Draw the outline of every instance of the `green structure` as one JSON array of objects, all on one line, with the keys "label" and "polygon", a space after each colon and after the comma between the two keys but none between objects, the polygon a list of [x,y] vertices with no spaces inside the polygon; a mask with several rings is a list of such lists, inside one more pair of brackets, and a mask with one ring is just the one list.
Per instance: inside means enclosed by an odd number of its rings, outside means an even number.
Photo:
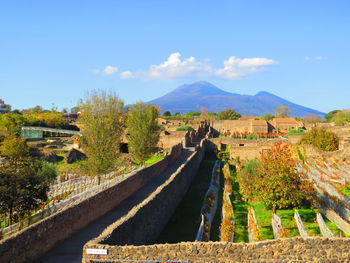
[{"label": "green structure", "polygon": [[70,137],[74,135],[80,135],[81,137],[82,133],[79,131],[68,130],[62,129],[57,129],[53,128],[41,127],[23,126],[21,129],[21,136],[22,138],[35,139],[42,139],[45,137]]}]

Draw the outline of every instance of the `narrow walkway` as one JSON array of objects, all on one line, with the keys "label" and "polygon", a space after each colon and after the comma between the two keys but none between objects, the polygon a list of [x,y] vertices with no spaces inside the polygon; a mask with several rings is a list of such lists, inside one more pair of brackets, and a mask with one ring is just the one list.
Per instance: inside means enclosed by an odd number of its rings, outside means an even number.
[{"label": "narrow walkway", "polygon": [[96,237],[108,226],[126,214],[127,214],[130,209],[141,202],[170,177],[187,158],[194,152],[194,147],[182,149],[183,150],[177,161],[161,175],[151,181],[145,186],[120,204],[115,208],[103,216],[75,234],[66,240],[60,245],[48,252],[45,256],[40,259],[37,263],[79,263],[81,262],[83,247],[88,241]]}]

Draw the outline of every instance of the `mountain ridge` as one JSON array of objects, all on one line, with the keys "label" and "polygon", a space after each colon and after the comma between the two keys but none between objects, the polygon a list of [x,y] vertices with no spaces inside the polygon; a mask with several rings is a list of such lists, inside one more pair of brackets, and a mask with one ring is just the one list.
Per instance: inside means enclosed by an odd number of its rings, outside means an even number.
[{"label": "mountain ridge", "polygon": [[219,112],[228,108],[232,108],[243,116],[262,116],[266,114],[274,114],[275,109],[279,106],[288,106],[291,111],[291,116],[298,117],[304,117],[311,113],[317,114],[323,116],[325,113],[300,105],[294,103],[271,93],[266,91],[261,91],[253,95],[243,95],[225,91],[206,81],[201,81],[190,84],[184,84],[171,91],[163,96],[147,102],[161,107],[161,111],[169,111],[173,113],[177,112],[184,113],[191,111],[196,111],[200,109],[200,107],[206,107],[209,112]]}]

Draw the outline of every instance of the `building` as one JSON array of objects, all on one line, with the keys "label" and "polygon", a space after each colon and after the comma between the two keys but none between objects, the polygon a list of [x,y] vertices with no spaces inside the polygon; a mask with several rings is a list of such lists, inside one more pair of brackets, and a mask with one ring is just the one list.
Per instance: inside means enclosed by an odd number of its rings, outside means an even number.
[{"label": "building", "polygon": [[273,131],[276,132],[288,133],[291,129],[295,129],[302,128],[304,127],[304,123],[302,121],[298,121],[294,118],[275,118],[269,122],[272,126]]},{"label": "building", "polygon": [[8,112],[10,108],[10,105],[5,104],[4,100],[0,99],[0,114]]}]

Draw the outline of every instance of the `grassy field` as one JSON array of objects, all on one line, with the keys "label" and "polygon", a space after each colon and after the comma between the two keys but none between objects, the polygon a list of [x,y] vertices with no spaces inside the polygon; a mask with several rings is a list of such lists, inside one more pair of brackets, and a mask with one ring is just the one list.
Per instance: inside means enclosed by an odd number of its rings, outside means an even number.
[{"label": "grassy field", "polygon": [[193,182],[185,196],[175,211],[172,217],[158,238],[157,243],[176,243],[184,241],[194,241],[200,224],[200,212],[203,202],[205,194],[208,189],[211,177],[211,172],[215,162],[215,158],[206,157],[201,163],[197,173]]},{"label": "grassy field", "polygon": [[309,208],[306,208],[302,209],[298,209],[299,214],[303,222],[305,228],[307,232],[310,236],[319,236],[321,235],[319,227],[316,220],[316,214],[315,210]]},{"label": "grassy field", "polygon": [[145,164],[147,167],[165,158],[165,155],[154,155],[152,156],[148,159],[145,161]]},{"label": "grassy field", "polygon": [[271,216],[272,218],[272,211],[271,209],[267,209],[264,204],[256,202],[251,202],[250,205],[253,206],[258,224],[260,229],[260,233],[262,237],[263,240],[273,239],[274,238],[273,234]]},{"label": "grassy field", "polygon": [[[248,204],[242,200],[242,196],[239,192],[239,183],[234,180],[233,184],[232,185],[232,193],[231,197],[233,205],[234,215],[235,219],[234,238],[234,242],[248,242],[247,220],[248,212]],[[233,174],[235,180],[235,173],[234,175]]]},{"label": "grassy field", "polygon": [[299,234],[299,233],[296,223],[294,219],[294,210],[292,209],[285,209],[281,210],[277,210],[276,213],[281,219],[283,228],[284,228],[288,235],[288,237],[292,237],[300,235]]}]

